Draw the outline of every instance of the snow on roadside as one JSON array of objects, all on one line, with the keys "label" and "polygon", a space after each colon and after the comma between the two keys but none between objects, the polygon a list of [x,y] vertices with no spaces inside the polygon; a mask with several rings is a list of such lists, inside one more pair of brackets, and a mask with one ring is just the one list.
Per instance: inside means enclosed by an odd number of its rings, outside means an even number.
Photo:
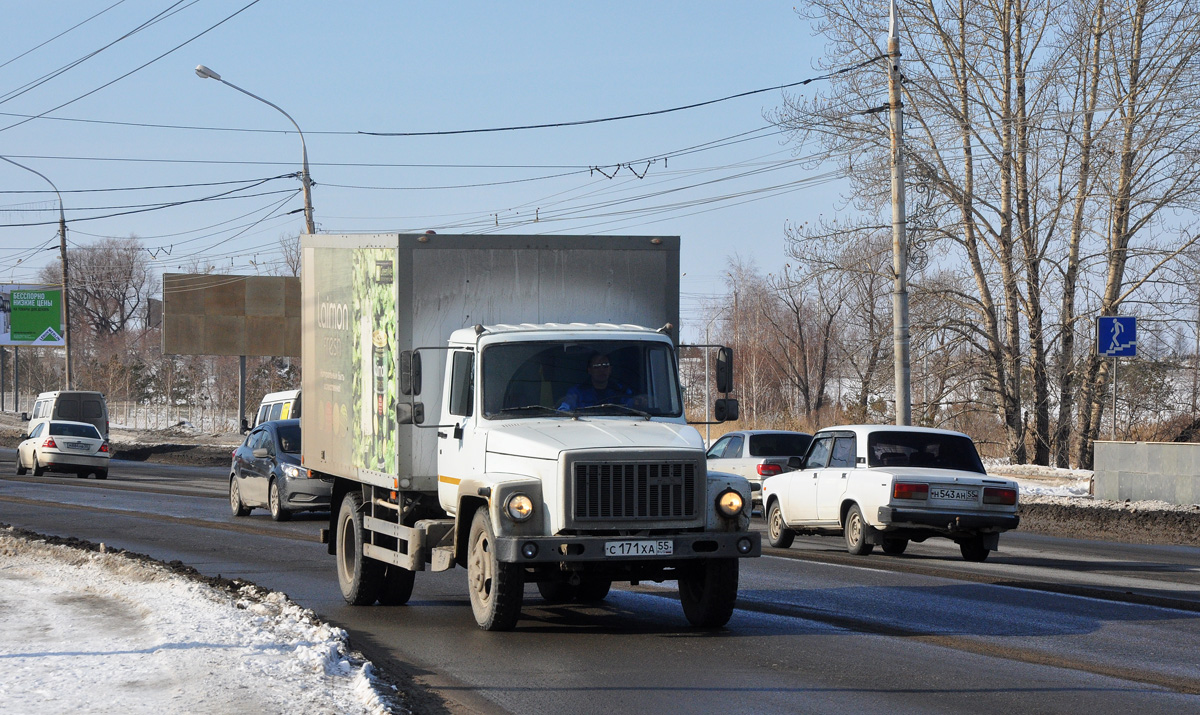
[{"label": "snow on roadside", "polygon": [[18,538],[11,529],[0,531],[0,649],[4,665],[0,696],[5,711],[35,714],[71,711],[139,713],[183,712],[204,713],[251,712],[354,713],[404,712],[397,694],[388,694],[375,677],[370,663],[348,650],[346,632],[323,622],[281,594],[243,583],[231,593],[176,573],[158,563],[137,560],[118,553],[100,553]]},{"label": "snow on roadside", "polygon": [[1035,465],[1013,465],[1001,460],[984,460],[984,466],[989,474],[1011,479],[1018,483],[1021,498],[1034,497],[1075,497],[1090,498],[1090,483],[1093,476],[1093,470],[1077,469],[1068,469]]}]

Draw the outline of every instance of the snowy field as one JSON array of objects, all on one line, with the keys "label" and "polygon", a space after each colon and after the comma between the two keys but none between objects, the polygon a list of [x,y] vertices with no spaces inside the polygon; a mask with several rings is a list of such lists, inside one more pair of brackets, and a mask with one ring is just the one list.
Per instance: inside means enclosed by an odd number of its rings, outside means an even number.
[{"label": "snowy field", "polygon": [[5,667],[0,679],[0,712],[32,715],[71,712],[172,713],[403,713],[399,695],[376,680],[371,664],[348,650],[345,631],[324,623],[282,595],[247,584],[232,593],[180,575],[159,564],[137,560],[118,553],[99,553],[15,537],[11,530],[0,530],[0,657]]}]

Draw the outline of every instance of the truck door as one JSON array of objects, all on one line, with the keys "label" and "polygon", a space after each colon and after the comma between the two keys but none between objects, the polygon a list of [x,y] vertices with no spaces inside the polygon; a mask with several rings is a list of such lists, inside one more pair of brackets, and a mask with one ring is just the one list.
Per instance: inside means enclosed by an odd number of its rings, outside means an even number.
[{"label": "truck door", "polygon": [[469,350],[453,350],[448,357],[447,372],[442,402],[444,410],[437,429],[438,459],[438,483],[439,499],[444,507],[455,508],[460,481],[480,475],[483,471],[487,432],[478,431],[475,404],[475,353]]}]

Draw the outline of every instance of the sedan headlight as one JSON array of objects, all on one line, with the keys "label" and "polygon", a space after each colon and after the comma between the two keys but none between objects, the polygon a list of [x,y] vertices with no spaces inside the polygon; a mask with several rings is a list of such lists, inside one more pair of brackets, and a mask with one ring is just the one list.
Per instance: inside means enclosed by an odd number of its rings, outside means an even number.
[{"label": "sedan headlight", "polygon": [[505,510],[507,514],[513,521],[520,522],[528,521],[533,514],[534,506],[532,500],[526,495],[522,493],[515,493],[507,499],[505,506]]},{"label": "sedan headlight", "polygon": [[310,477],[310,473],[308,469],[292,464],[283,464],[281,466],[283,474],[287,477],[293,479],[306,479]]},{"label": "sedan headlight", "polygon": [[723,492],[718,496],[716,504],[718,511],[723,515],[727,517],[734,517],[741,513],[744,506],[744,500],[741,494],[734,490],[730,489]]}]

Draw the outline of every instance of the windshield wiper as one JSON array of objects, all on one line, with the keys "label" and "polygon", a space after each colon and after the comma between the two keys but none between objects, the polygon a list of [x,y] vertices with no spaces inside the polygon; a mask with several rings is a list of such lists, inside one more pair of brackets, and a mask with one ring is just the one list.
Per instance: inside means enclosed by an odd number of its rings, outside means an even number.
[{"label": "windshield wiper", "polygon": [[606,403],[602,404],[594,405],[584,407],[580,407],[575,410],[577,413],[587,410],[595,410],[603,408],[617,408],[639,416],[643,417],[647,420],[651,420],[651,414],[642,410],[630,406],[614,403]]},{"label": "windshield wiper", "polygon": [[520,406],[500,409],[498,414],[508,414],[520,412],[527,412],[536,411],[545,414],[552,414],[566,416],[572,416],[572,412],[560,410],[556,408],[538,404]]}]

